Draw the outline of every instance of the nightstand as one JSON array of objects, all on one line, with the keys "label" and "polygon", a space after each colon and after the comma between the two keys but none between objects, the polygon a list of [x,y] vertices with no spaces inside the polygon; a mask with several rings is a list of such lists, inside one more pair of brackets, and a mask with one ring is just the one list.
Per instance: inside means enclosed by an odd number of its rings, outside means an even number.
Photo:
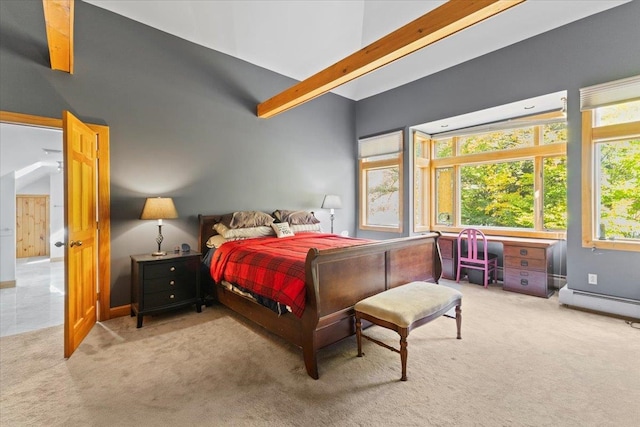
[{"label": "nightstand", "polygon": [[188,252],[184,253],[169,253],[163,256],[153,256],[149,254],[131,255],[131,316],[137,316],[137,328],[142,327],[144,315],[182,307],[195,304],[197,312],[201,312],[200,289],[200,266],[201,254],[197,252]]}]

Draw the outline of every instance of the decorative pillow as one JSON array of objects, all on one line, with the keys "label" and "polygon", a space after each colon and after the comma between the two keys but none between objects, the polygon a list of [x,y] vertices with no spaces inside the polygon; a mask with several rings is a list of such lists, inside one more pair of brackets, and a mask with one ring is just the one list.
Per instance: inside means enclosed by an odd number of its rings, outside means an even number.
[{"label": "decorative pillow", "polygon": [[271,224],[271,226],[275,232],[278,238],[289,237],[290,237],[294,236],[294,232],[290,229],[289,225],[286,221],[281,223],[275,223]]},{"label": "decorative pillow", "polygon": [[234,213],[229,225],[229,228],[235,229],[244,228],[264,226],[270,226],[274,222],[274,218],[268,214],[263,212],[257,211],[239,211]]},{"label": "decorative pillow", "polygon": [[214,226],[213,228],[215,232],[215,224],[219,223],[223,223],[227,228],[230,228],[230,223],[233,216],[233,215],[234,214],[231,213],[227,214],[214,216]]},{"label": "decorative pillow", "polygon": [[287,222],[291,225],[312,224],[317,224],[321,222],[315,217],[313,213],[302,210],[295,211],[291,210],[275,210],[272,215],[280,222]]},{"label": "decorative pillow", "polygon": [[207,240],[206,245],[209,248],[218,248],[224,243],[227,241],[222,235],[218,234],[212,236]]},{"label": "decorative pillow", "polygon": [[302,232],[321,232],[321,226],[318,222],[318,224],[306,224],[292,225],[290,226],[291,230],[295,233]]},{"label": "decorative pillow", "polygon": [[220,222],[214,225],[215,231],[227,240],[233,240],[253,238],[269,236],[274,236],[274,231],[271,227],[267,226],[250,227],[234,229],[230,229]]}]

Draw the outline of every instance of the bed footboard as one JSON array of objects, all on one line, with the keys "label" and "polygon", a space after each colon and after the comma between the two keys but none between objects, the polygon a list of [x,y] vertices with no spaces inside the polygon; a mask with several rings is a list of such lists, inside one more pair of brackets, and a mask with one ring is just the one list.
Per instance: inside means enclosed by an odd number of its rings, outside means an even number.
[{"label": "bed footboard", "polygon": [[442,271],[440,255],[437,244],[439,233],[431,233],[422,236],[394,239],[358,246],[320,251],[313,249],[309,251],[306,261],[306,306],[302,321],[303,352],[307,373],[314,378],[318,379],[317,353],[319,349],[338,341],[355,333],[354,315],[353,306],[360,300],[388,289],[413,281],[423,281],[438,282]]}]

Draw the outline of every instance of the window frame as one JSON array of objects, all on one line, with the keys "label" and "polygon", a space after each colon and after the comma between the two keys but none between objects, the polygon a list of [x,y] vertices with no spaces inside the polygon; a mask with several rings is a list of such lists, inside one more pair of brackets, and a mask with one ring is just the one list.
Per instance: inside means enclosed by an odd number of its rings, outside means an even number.
[{"label": "window frame", "polygon": [[[461,225],[460,202],[460,192],[461,166],[525,160],[534,160],[534,228],[525,229],[521,228],[486,226],[472,226],[482,229],[485,234],[519,237],[558,239],[566,239],[566,230],[544,230],[543,193],[543,166],[546,158],[567,156],[567,142],[544,144],[542,140],[542,126],[561,119],[566,120],[562,112],[540,115],[537,121],[533,118],[530,124],[515,124],[511,126],[504,126],[501,130],[515,129],[530,126],[534,127],[534,142],[532,146],[469,154],[458,154],[459,146],[457,139],[462,136],[462,132],[448,136],[428,135],[413,131],[414,201],[413,233],[433,231],[456,233],[470,225]],[[436,217],[437,189],[436,174],[438,169],[453,167],[453,220],[451,225],[439,224]],[[435,146],[437,141],[446,138],[453,138],[452,156],[444,158],[435,158]],[[427,170],[428,182],[423,179],[423,195],[415,192],[421,186],[415,181],[424,175]],[[420,151],[429,157],[420,158],[416,155]],[[421,151],[415,144],[424,144]]]},{"label": "window frame", "polygon": [[[640,240],[600,240],[597,236],[596,226],[598,222],[598,206],[597,193],[599,189],[595,181],[596,173],[595,152],[599,143],[616,143],[625,140],[640,138],[640,121],[594,127],[594,118],[597,107],[582,111],[582,246],[587,248],[631,251],[640,252]],[[627,102],[628,100],[617,102],[621,104]]]},{"label": "window frame", "polygon": [[[358,188],[359,210],[360,213],[358,223],[359,230],[398,233],[403,233],[403,211],[404,189],[403,155],[404,151],[404,132],[401,130],[384,133],[370,137],[360,138],[358,142],[361,143],[374,138],[399,137],[399,151],[396,153],[384,153],[377,156],[375,155],[358,159],[359,169],[359,184]],[[372,225],[367,223],[368,211],[367,171],[386,169],[398,166],[398,226]],[[376,157],[384,157],[377,161]]]}]

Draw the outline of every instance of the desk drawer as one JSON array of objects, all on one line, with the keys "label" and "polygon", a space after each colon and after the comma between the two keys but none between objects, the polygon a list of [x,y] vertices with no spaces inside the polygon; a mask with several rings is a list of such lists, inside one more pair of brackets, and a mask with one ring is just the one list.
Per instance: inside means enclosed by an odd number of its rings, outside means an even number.
[{"label": "desk drawer", "polygon": [[504,256],[504,264],[505,268],[510,268],[530,270],[546,271],[546,259],[528,258],[524,258],[508,256]]},{"label": "desk drawer", "polygon": [[449,239],[439,238],[438,241],[438,245],[439,245],[442,258],[447,259],[453,259],[454,257],[454,241]]},{"label": "desk drawer", "polygon": [[504,250],[504,257],[515,257],[533,259],[540,259],[544,260],[546,257],[546,253],[545,249],[541,248],[535,248],[523,246],[510,246],[505,245]]},{"label": "desk drawer", "polygon": [[506,290],[544,297],[548,297],[548,277],[546,272],[531,271],[506,268],[505,273],[503,289]]}]

